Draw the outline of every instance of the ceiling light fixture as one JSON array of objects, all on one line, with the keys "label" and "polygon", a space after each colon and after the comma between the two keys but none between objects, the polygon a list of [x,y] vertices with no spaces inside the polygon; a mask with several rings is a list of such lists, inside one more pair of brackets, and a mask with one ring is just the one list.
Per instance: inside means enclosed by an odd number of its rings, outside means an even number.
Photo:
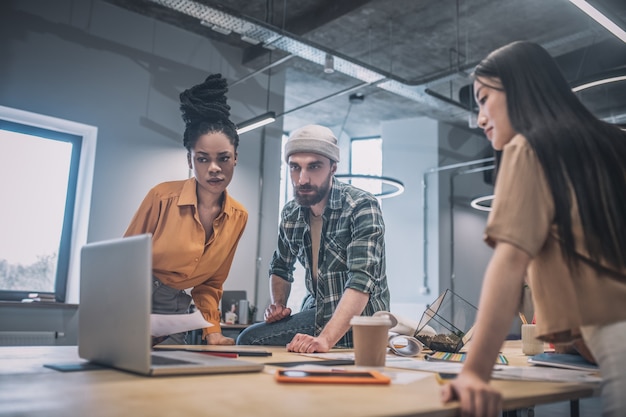
[{"label": "ceiling light fixture", "polygon": [[570,2],[576,6],[588,15],[595,20],[606,29],[612,33],[621,40],[626,43],[626,32],[620,27],[606,16],[599,11],[584,0],[570,0]]},{"label": "ceiling light fixture", "polygon": [[262,42],[261,41],[246,35],[241,35],[241,40],[245,42],[249,43],[253,45],[257,45]]},{"label": "ceiling light fixture", "polygon": [[494,197],[493,193],[492,195],[488,195],[476,198],[471,201],[470,204],[472,208],[482,211],[491,211],[492,209],[492,204]]},{"label": "ceiling light fixture", "polygon": [[229,29],[213,24],[212,23],[205,20],[201,20],[201,25],[205,26],[213,30],[214,31],[224,35],[228,35],[232,33],[233,32]]},{"label": "ceiling light fixture", "polygon": [[403,183],[396,179],[388,177],[375,175],[355,174],[336,174],[335,177],[339,179],[343,179],[352,180],[352,179],[367,180],[377,182],[391,186],[393,188],[387,191],[382,191],[379,193],[373,194],[378,198],[390,198],[399,195],[403,193],[405,188]]},{"label": "ceiling light fixture", "polygon": [[239,124],[237,129],[237,133],[240,134],[244,133],[273,122],[276,120],[276,115],[274,111],[270,111],[266,113],[243,122]]},{"label": "ceiling light fixture", "polygon": [[327,53],[325,57],[324,70],[325,73],[330,74],[334,72],[334,59],[332,55],[328,53]]},{"label": "ceiling light fixture", "polygon": [[626,75],[622,75],[620,76],[616,76],[603,78],[598,80],[587,82],[573,88],[572,89],[575,93],[586,89],[605,84],[622,81],[626,81]]}]

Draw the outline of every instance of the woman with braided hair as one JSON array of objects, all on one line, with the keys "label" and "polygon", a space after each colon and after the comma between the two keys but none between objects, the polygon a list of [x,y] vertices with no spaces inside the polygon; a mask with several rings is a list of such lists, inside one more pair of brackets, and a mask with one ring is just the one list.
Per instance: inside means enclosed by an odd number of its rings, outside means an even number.
[{"label": "woman with braided hair", "polygon": [[[124,236],[151,233],[153,250],[153,279],[152,312],[163,314],[188,314],[192,298],[204,318],[214,326],[203,329],[203,338],[209,344],[232,345],[234,340],[221,335],[219,305],[223,290],[223,284],[228,275],[237,246],[245,228],[248,216],[246,209],[229,195],[226,189],[232,179],[237,160],[237,151],[239,140],[235,125],[230,121],[230,107],[226,101],[227,82],[219,73],[207,77],[205,81],[188,89],[180,94],[182,117],[186,125],[183,138],[183,144],[187,150],[187,163],[194,176],[186,180],[165,182],[157,185],[150,190],[132,219]],[[171,335],[164,343],[173,344],[185,344],[184,334]],[[191,288],[191,297],[184,291]]]}]

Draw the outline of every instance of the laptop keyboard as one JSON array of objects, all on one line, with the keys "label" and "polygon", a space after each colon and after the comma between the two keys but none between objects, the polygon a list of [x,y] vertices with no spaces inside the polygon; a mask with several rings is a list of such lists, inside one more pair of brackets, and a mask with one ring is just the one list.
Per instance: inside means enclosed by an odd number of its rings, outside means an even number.
[{"label": "laptop keyboard", "polygon": [[175,359],[173,358],[154,355],[151,355],[151,364],[154,365],[172,365],[197,364],[197,362],[188,361],[179,359]]}]

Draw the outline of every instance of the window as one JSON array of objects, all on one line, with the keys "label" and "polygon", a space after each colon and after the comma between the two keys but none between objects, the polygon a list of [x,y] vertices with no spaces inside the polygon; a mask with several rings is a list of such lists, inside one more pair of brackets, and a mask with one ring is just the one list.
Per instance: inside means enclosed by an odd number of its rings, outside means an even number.
[{"label": "window", "polygon": [[[350,145],[350,174],[356,174],[378,176],[382,176],[382,139],[379,137],[366,137],[364,138],[352,138]],[[381,182],[364,179],[355,178],[350,180],[350,183],[356,187],[363,189],[375,195],[379,194],[383,191]]]},{"label": "window", "polygon": [[0,106],[0,190],[4,202],[0,219],[0,299],[18,301],[35,293],[42,297],[51,297],[60,302],[77,302],[79,251],[86,240],[96,135],[97,129],[90,126]]}]

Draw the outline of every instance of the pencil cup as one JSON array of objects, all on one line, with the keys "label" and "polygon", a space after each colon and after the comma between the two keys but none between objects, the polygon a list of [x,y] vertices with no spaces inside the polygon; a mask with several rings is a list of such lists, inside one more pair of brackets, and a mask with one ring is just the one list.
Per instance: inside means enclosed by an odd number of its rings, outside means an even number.
[{"label": "pencil cup", "polygon": [[355,366],[372,367],[384,367],[386,356],[389,330],[392,326],[391,320],[385,316],[354,316],[350,322],[353,331],[355,362]]},{"label": "pencil cup", "polygon": [[523,324],[521,328],[522,352],[526,355],[531,356],[539,354],[544,352],[544,343],[536,338],[536,326],[533,324]]}]

